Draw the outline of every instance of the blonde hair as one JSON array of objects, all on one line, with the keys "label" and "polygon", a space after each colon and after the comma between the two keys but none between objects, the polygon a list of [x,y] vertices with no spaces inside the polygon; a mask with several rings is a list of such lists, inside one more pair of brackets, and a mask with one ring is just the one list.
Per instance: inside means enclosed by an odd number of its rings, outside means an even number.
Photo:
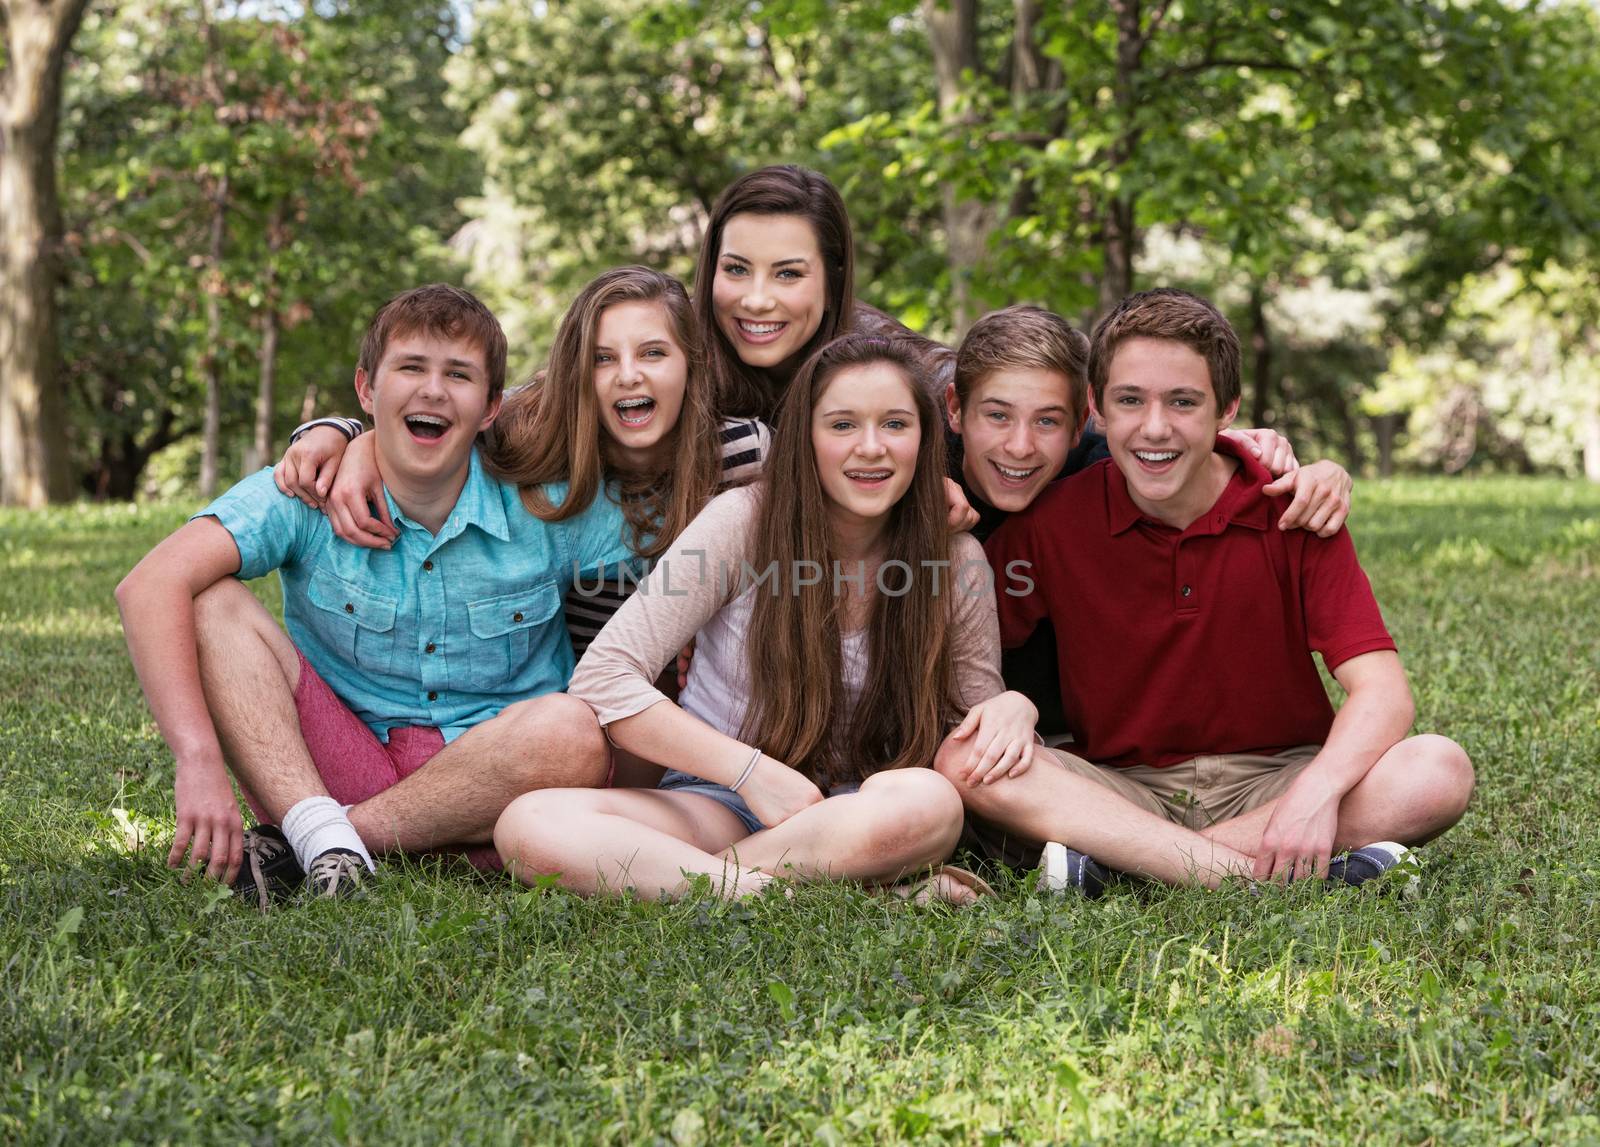
[{"label": "blonde hair", "polygon": [[1009,307],[985,315],[970,328],[956,354],[954,385],[959,399],[964,405],[975,388],[986,378],[999,371],[1037,369],[1058,372],[1068,379],[1071,413],[1078,417],[1086,409],[1089,339],[1060,316],[1037,306],[1023,304]]}]

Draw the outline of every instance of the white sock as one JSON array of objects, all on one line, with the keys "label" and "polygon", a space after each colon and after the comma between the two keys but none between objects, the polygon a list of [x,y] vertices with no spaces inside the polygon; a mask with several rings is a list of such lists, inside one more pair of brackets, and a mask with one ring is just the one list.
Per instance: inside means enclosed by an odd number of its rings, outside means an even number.
[{"label": "white sock", "polygon": [[333,848],[344,848],[359,855],[370,871],[375,871],[375,864],[347,814],[347,809],[329,796],[315,796],[301,800],[287,811],[280,826],[302,868],[308,871],[316,857]]}]

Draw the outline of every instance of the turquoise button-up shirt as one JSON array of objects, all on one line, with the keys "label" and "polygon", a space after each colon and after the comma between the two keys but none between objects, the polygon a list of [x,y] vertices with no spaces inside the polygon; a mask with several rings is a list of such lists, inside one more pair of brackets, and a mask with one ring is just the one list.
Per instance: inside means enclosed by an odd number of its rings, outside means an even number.
[{"label": "turquoise button-up shirt", "polygon": [[[399,536],[389,551],[357,547],[336,538],[325,516],[277,490],[267,469],[246,478],[195,516],[214,516],[232,535],[241,553],[241,580],[280,571],[287,631],[300,650],[346,705],[386,742],[390,728],[412,725],[439,727],[447,743],[515,701],[566,689],[574,664],[561,602],[576,577],[591,579],[600,567],[635,563],[620,507],[602,494],[582,513],[561,522],[544,522],[525,510],[516,488],[490,477],[474,450],[469,476],[455,507],[437,535],[405,517],[386,493]],[[560,483],[546,488],[556,504],[566,491]]]}]

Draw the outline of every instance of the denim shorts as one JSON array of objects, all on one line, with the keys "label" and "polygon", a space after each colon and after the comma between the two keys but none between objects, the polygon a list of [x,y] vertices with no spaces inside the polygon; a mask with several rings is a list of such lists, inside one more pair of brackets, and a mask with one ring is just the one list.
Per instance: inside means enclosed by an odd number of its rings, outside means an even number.
[{"label": "denim shorts", "polygon": [[752,811],[742,797],[727,786],[708,781],[684,772],[668,769],[657,786],[659,790],[688,793],[707,797],[731,811],[743,824],[748,833],[753,834],[760,831],[765,827]]},{"label": "denim shorts", "polygon": [[[767,828],[755,815],[741,796],[727,786],[708,781],[684,772],[668,769],[657,786],[658,790],[690,793],[703,796],[715,801],[732,812],[742,822],[748,833],[753,834]],[[826,795],[830,797],[844,795],[858,791],[861,784],[854,782],[833,786]]]}]

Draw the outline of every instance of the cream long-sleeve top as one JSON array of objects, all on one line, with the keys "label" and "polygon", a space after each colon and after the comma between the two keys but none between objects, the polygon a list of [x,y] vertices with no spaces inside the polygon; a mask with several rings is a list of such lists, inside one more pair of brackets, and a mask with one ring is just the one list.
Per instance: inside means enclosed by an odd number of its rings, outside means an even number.
[{"label": "cream long-sleeve top", "polygon": [[[653,686],[660,672],[692,638],[696,650],[678,703],[688,712],[729,736],[738,737],[749,700],[748,629],[757,593],[772,593],[772,580],[760,581],[763,571],[752,569],[752,528],[761,506],[763,487],[760,483],[715,496],[658,562],[654,570],[599,634],[577,666],[568,691],[593,707],[602,726],[635,715],[668,698]],[[963,711],[1004,691],[993,581],[980,544],[965,533],[953,538],[950,569],[913,571],[916,577],[939,577],[939,592],[952,610],[951,642],[957,699]],[[865,629],[844,634],[842,658],[852,713],[841,714],[839,728],[847,728],[866,672],[867,642]],[[839,573],[840,592],[849,592],[843,581],[862,572],[847,564]],[[885,585],[897,586],[899,574],[885,574]],[[826,585],[834,575],[822,573]]]}]

